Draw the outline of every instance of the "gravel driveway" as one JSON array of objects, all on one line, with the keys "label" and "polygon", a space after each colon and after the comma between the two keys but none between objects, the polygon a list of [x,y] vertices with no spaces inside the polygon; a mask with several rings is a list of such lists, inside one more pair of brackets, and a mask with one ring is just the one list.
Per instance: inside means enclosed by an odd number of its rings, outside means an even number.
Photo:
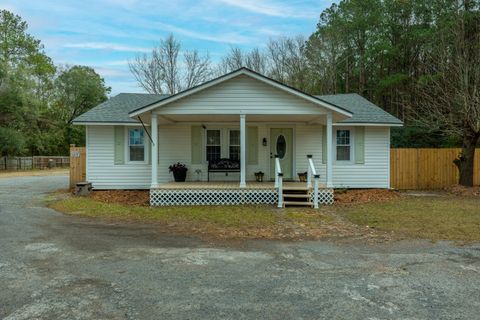
[{"label": "gravel driveway", "polygon": [[0,179],[0,319],[306,319],[478,319],[480,312],[480,245],[457,247],[444,243],[436,244],[420,241],[397,242],[373,245],[351,241],[333,242],[275,242],[253,241],[234,244],[209,244],[194,238],[176,237],[162,232],[158,226],[146,225],[111,224],[88,219],[65,216],[43,206],[42,201],[48,193],[67,184],[67,176],[9,178]]}]

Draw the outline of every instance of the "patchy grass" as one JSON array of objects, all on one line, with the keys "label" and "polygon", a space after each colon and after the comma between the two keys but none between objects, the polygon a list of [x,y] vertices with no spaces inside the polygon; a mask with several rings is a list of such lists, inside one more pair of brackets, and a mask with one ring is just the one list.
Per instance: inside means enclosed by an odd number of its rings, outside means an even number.
[{"label": "patchy grass", "polygon": [[42,170],[38,169],[22,170],[8,171],[0,170],[0,178],[22,177],[25,176],[42,176],[63,175],[67,175],[69,172],[69,168],[55,168],[53,169],[44,169]]},{"label": "patchy grass", "polygon": [[432,241],[443,240],[450,240],[460,242],[469,242],[480,241],[480,198],[470,197],[441,196],[435,197],[409,197],[405,196],[393,201],[380,203],[372,203],[339,208],[348,219],[354,223],[375,228],[384,231],[392,231],[408,237],[432,239]]},{"label": "patchy grass", "polygon": [[222,238],[253,238],[276,239],[317,239],[322,237],[359,235],[363,234],[354,225],[338,218],[329,207],[320,210],[297,208],[278,209],[272,206],[183,206],[150,208],[152,207],[126,205],[117,203],[108,203],[97,201],[91,198],[63,196],[61,200],[57,195],[56,200],[48,199],[50,207],[66,214],[126,222],[158,223],[164,225],[165,229],[173,232],[185,234],[197,234],[209,237]]},{"label": "patchy grass", "polygon": [[[130,197],[137,198],[138,194],[123,194],[112,199],[106,194],[96,197],[87,198],[70,196],[64,193],[55,193],[47,200],[53,209],[68,214],[121,222],[157,223],[162,225],[162,229],[170,232],[190,235],[194,234],[211,238],[231,239],[246,238],[281,239],[318,239],[328,237],[342,238],[349,237],[383,241],[392,238],[421,238],[433,240],[450,240],[463,243],[480,241],[480,197],[461,197],[445,193],[441,196],[433,197],[429,196],[417,197],[403,195],[386,191],[382,193],[376,191],[367,193],[363,191],[349,196],[346,201],[332,207],[326,206],[318,210],[302,208],[294,208],[278,209],[272,206],[184,206],[151,208],[143,205],[132,205]],[[357,203],[349,200],[354,197],[361,197]],[[121,203],[128,200],[128,204]]]},{"label": "patchy grass", "polygon": [[232,206],[227,208],[219,206],[177,207],[168,207],[154,208],[138,206],[130,206],[119,204],[106,203],[82,197],[71,197],[52,204],[51,207],[59,211],[76,215],[105,218],[114,218],[126,220],[141,220],[171,222],[179,222],[186,221],[202,223],[209,222],[224,227],[236,227],[267,226],[275,222],[275,217],[273,211],[268,208],[252,206],[246,207],[238,207]]}]

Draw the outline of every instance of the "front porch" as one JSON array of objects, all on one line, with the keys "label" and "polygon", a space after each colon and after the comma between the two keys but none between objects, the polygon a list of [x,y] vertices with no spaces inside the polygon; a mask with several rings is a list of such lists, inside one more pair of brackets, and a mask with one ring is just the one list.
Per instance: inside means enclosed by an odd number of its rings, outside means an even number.
[{"label": "front porch", "polygon": [[[276,204],[278,208],[290,205],[307,205],[317,208],[319,204],[333,203],[333,123],[350,118],[352,113],[336,105],[285,86],[255,73],[243,69],[195,88],[128,113],[130,117],[137,117],[150,126],[150,133],[145,129],[150,140],[151,168],[150,201],[152,205],[214,205],[237,204]],[[165,169],[175,163],[180,163],[188,168],[186,182],[181,185],[169,182],[171,174]],[[220,168],[210,165],[221,160],[232,161],[235,165]],[[307,181],[297,185],[290,182],[297,180],[297,175],[308,173]],[[264,181],[276,181],[259,183],[249,181],[254,180],[257,174],[264,174]],[[208,183],[212,176],[216,182]]]},{"label": "front porch", "polygon": [[[161,184],[158,187],[150,189],[150,205],[155,206],[192,205],[231,205],[254,204],[268,204],[275,205],[279,203],[279,199],[284,197],[283,191],[304,190],[309,197],[309,201],[313,204],[315,197],[314,187],[310,187],[304,182],[284,182],[281,189],[275,186],[275,182],[260,182],[248,181],[245,186],[240,186],[238,182],[231,181],[211,182],[202,182],[172,182]],[[328,188],[322,184],[318,184],[318,204],[332,204],[334,199],[333,188]]]},{"label": "front porch", "polygon": [[[200,189],[232,189],[236,190],[241,189],[275,189],[275,181],[265,182],[247,181],[245,187],[240,187],[238,182],[234,181],[218,181],[214,182],[194,181],[187,181],[185,182],[170,182],[159,185],[156,189],[167,190],[182,190],[189,189],[193,190]],[[303,188],[307,185],[303,182],[293,182],[284,182],[283,185],[285,187],[292,187]],[[327,186],[320,184],[320,188],[324,188]]]}]

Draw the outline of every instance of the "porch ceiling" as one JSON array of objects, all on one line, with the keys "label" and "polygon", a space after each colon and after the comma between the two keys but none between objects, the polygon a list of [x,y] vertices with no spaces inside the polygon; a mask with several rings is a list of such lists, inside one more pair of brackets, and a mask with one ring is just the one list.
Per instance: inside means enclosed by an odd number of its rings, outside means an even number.
[{"label": "porch ceiling", "polygon": [[[272,123],[279,122],[277,123],[293,122],[313,124],[326,124],[326,115],[246,115],[246,123],[258,122],[265,123]],[[160,115],[158,117],[159,124],[169,124],[185,122],[212,123],[218,122],[239,123],[239,115],[170,115],[166,116]]]}]

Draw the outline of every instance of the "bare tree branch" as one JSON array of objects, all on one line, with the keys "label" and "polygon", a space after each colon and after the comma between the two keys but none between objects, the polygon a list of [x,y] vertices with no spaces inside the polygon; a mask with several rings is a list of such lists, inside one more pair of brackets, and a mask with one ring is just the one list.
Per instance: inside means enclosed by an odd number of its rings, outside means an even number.
[{"label": "bare tree branch", "polygon": [[[136,56],[134,60],[128,63],[130,71],[134,76],[140,86],[146,91],[150,93],[159,94],[163,94],[162,82],[164,78],[163,71],[156,63],[153,59],[146,54],[142,54]],[[154,54],[155,50],[152,51],[152,57]]]},{"label": "bare tree branch", "polygon": [[187,51],[184,53],[185,67],[185,77],[183,85],[185,89],[193,87],[198,85],[210,79],[212,75],[210,64],[211,64],[209,55],[201,57],[197,50]]},{"label": "bare tree branch", "polygon": [[268,63],[267,56],[257,48],[255,48],[247,54],[245,58],[245,63],[246,67],[262,74],[263,74],[267,73],[268,69]]},{"label": "bare tree branch", "polygon": [[166,39],[160,41],[158,47],[154,48],[150,55],[144,54],[137,55],[134,61],[129,62],[130,71],[134,76],[140,86],[149,93],[164,94],[162,93],[174,94],[180,91],[197,85],[208,80],[212,75],[209,55],[201,56],[197,50],[191,51],[186,51],[183,55],[183,64],[178,60],[181,53],[181,44],[173,35],[169,35]]}]

